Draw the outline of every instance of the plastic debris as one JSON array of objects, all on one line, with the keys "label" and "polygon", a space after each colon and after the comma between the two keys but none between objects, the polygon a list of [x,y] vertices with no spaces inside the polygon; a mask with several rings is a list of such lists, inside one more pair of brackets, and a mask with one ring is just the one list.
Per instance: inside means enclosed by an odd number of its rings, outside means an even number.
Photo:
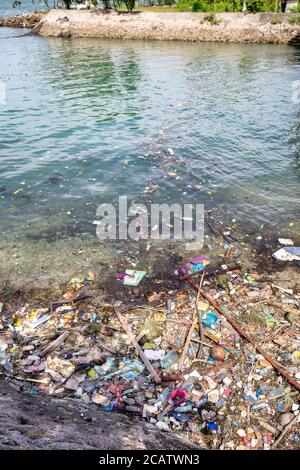
[{"label": "plastic debris", "polygon": [[146,274],[146,272],[144,271],[140,271],[128,269],[126,269],[125,273],[124,280],[123,284],[127,286],[138,286],[139,284]]},{"label": "plastic debris", "polygon": [[300,247],[293,247],[287,246],[285,247],[280,249],[274,253],[273,252],[273,257],[274,257],[279,260],[284,261],[300,261]]},{"label": "plastic debris", "polygon": [[[229,266],[218,267],[213,275],[206,272],[201,288],[204,296],[197,295],[206,260],[198,257],[188,262],[188,269],[200,280],[195,289],[184,283],[184,289],[164,289],[160,292],[147,292],[141,305],[134,306],[134,292],[131,303],[121,305],[84,301],[77,303],[79,289],[92,288],[94,276],[92,272],[73,278],[64,292],[62,301],[52,303],[49,308],[34,308],[27,305],[11,308],[3,304],[0,321],[0,371],[3,376],[22,385],[27,393],[68,397],[105,412],[135,415],[151,423],[161,430],[169,433],[183,431],[195,441],[205,439],[211,448],[238,449],[265,449],[274,446],[280,435],[299,413],[299,396],[293,384],[286,380],[285,373],[295,381],[300,380],[299,348],[300,326],[297,321],[300,302],[298,290],[278,289],[251,269],[230,271]],[[235,324],[255,337],[255,342],[267,350],[271,362],[237,331]],[[296,425],[280,443],[287,446],[300,437]],[[275,360],[280,372],[272,365]],[[233,325],[226,317],[226,313],[233,321]]]}]

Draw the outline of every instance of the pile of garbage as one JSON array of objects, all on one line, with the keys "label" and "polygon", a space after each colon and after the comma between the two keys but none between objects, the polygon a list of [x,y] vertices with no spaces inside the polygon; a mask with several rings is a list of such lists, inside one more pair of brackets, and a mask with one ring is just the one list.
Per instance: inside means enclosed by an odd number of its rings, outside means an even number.
[{"label": "pile of garbage", "polygon": [[[81,278],[73,278],[60,300],[45,307],[27,305],[13,306],[0,304],[0,376],[19,384],[21,392],[29,394],[76,398],[105,412],[118,412],[137,415],[166,432],[185,433],[193,443],[206,443],[214,449],[269,449],[279,447],[300,448],[299,409],[300,369],[300,293],[276,285],[265,276],[246,272],[238,265],[211,266],[208,258],[199,256],[183,263],[176,272],[182,281],[182,289],[145,293],[145,304],[137,306],[116,304],[94,304],[92,296],[86,294],[86,287],[91,287],[97,275],[90,271]],[[146,273],[128,270],[118,278],[128,290],[141,282]]]}]

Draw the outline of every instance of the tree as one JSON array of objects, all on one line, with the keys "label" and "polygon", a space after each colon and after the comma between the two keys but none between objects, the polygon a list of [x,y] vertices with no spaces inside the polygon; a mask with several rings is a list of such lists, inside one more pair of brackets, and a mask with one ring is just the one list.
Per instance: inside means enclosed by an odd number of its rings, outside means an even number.
[{"label": "tree", "polygon": [[128,11],[132,11],[134,9],[135,5],[135,0],[124,0],[124,2]]},{"label": "tree", "polygon": [[[71,5],[74,0],[60,0],[62,5],[66,7],[66,9],[70,9]],[[20,7],[21,7],[22,1],[23,0],[13,0],[12,3],[13,8]],[[48,0],[39,0],[41,4],[42,3],[44,3],[48,8]],[[35,0],[32,0],[33,7],[35,4]],[[75,0],[77,2],[75,3],[80,3],[80,0],[78,2]],[[54,0],[54,4],[55,6],[55,2]]]}]

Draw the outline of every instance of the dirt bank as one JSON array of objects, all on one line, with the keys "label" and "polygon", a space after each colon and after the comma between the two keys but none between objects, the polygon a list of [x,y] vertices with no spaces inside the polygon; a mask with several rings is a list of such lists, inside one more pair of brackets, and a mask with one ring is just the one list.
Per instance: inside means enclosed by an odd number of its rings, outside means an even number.
[{"label": "dirt bank", "polygon": [[103,449],[173,449],[181,450],[202,449],[181,437],[161,432],[154,426],[135,417],[129,417],[115,413],[104,413],[71,399],[58,399],[47,397],[35,397],[22,394],[15,388],[0,380],[0,412],[1,416],[0,431],[0,449],[10,450],[15,449]]},{"label": "dirt bank", "polygon": [[297,43],[300,36],[300,25],[296,25],[289,22],[296,15],[267,13],[255,14],[229,13],[218,14],[212,17],[206,13],[162,13],[138,12],[131,14],[123,12],[115,12],[105,13],[97,11],[57,11],[53,10],[43,17],[39,33],[45,36],[116,38],[125,39],[203,41],[259,43],[278,43],[287,44],[293,42]]}]

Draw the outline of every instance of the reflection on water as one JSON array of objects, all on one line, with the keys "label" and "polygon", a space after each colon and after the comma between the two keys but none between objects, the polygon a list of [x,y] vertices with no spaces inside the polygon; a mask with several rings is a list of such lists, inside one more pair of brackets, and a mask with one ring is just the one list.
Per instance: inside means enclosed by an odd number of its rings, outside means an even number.
[{"label": "reflection on water", "polygon": [[198,202],[217,211],[220,217],[237,219],[244,225],[285,225],[299,217],[299,109],[291,100],[291,83],[299,78],[299,52],[292,47],[265,45],[195,44],[74,39],[70,40],[34,37],[14,38],[10,29],[2,29],[0,54],[1,76],[7,87],[7,103],[0,108],[0,221],[2,234],[17,233],[21,237],[36,239],[40,237],[53,238],[94,231],[93,222],[97,206],[103,202],[115,202],[121,193],[138,202]]}]

